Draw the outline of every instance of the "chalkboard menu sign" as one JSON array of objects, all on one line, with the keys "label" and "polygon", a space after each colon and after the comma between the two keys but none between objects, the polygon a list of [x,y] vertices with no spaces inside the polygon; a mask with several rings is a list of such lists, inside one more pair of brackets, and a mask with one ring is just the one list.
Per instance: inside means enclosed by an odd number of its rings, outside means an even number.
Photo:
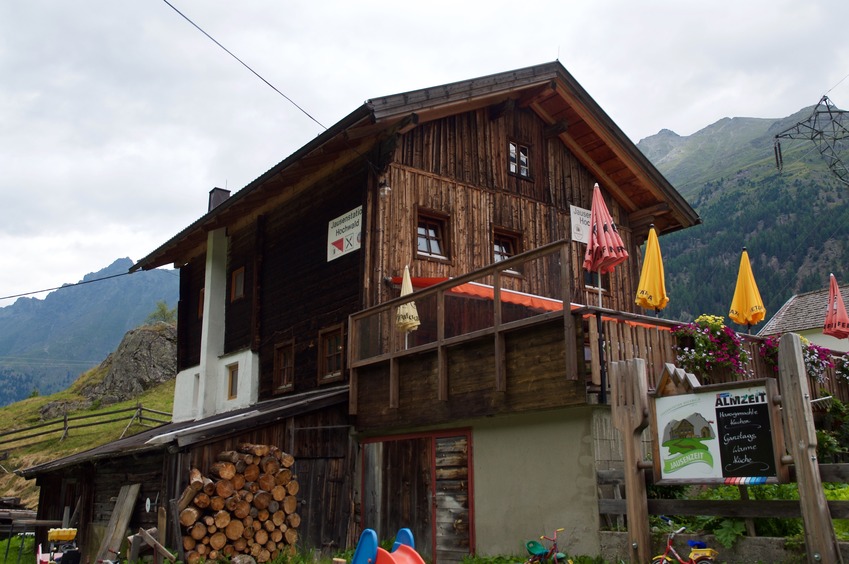
[{"label": "chalkboard menu sign", "polygon": [[662,483],[704,483],[759,484],[778,481],[779,456],[774,447],[773,416],[781,425],[771,400],[775,387],[772,381],[744,383],[696,387],[693,392],[655,398],[654,410],[656,471]]},{"label": "chalkboard menu sign", "polygon": [[768,477],[776,475],[769,410],[765,390],[743,395],[736,392],[724,392],[716,396],[716,421],[722,471],[724,477],[744,477],[761,476]]}]

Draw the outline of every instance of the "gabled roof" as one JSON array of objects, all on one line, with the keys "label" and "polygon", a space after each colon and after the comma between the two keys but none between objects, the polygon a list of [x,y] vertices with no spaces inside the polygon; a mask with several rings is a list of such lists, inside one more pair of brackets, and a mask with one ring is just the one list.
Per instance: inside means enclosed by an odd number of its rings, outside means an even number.
[{"label": "gabled roof", "polygon": [[380,141],[429,121],[451,115],[488,107],[496,111],[516,106],[532,109],[548,126],[552,136],[557,136],[619,204],[628,217],[628,223],[639,237],[653,223],[660,232],[670,232],[701,222],[695,211],[617,126],[559,62],[550,63],[414,91],[371,99],[178,234],[132,267],[130,271],[155,268],[170,263],[180,266],[204,250],[207,231],[223,227],[240,227],[272,207],[283,204],[291,195],[366,155]]},{"label": "gabled roof", "polygon": [[[777,335],[789,332],[796,332],[823,328],[828,304],[829,288],[823,289],[795,295],[785,302],[776,313],[758,333],[759,336],[768,336]],[[845,303],[849,303],[849,286],[841,286],[840,291]]]},{"label": "gabled roof", "polygon": [[345,385],[323,388],[259,403],[249,407],[219,414],[202,420],[195,420],[166,424],[75,454],[39,465],[15,471],[23,477],[29,479],[38,475],[86,463],[95,463],[100,460],[141,454],[153,451],[174,448],[180,449],[276,422],[280,420],[320,409],[332,405],[347,403],[349,387]]}]

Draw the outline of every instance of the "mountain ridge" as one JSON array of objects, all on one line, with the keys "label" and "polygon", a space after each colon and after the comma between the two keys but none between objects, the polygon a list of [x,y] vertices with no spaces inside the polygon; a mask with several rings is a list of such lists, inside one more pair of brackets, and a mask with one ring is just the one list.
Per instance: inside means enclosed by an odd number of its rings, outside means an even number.
[{"label": "mountain ridge", "polygon": [[49,394],[66,388],[85,370],[98,364],[117,347],[126,332],[142,324],[160,300],[173,308],[178,298],[179,277],[173,271],[156,270],[127,274],[133,263],[130,258],[120,258],[101,270],[88,274],[79,282],[65,285],[42,298],[20,297],[13,304],[0,308],[0,406],[25,398],[35,390],[42,394]]},{"label": "mountain ridge", "polygon": [[727,316],[735,285],[742,247],[747,246],[757,284],[766,306],[768,320],[792,294],[826,288],[829,272],[834,272],[838,279],[849,281],[849,245],[844,243],[849,233],[849,201],[846,188],[830,171],[811,141],[782,140],[783,170],[776,168],[775,135],[810,117],[813,105],[784,118],[723,118],[684,138],[667,129],[641,140],[637,145],[703,218],[701,225],[660,237],[670,302],[662,316],[687,322],[703,313]]}]

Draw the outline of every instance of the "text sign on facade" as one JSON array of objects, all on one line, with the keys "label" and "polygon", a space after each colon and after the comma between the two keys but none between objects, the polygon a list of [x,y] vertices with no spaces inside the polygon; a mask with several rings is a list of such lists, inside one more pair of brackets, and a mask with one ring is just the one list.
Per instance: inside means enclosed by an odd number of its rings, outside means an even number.
[{"label": "text sign on facade", "polygon": [[765,384],[731,388],[714,385],[695,393],[655,398],[656,425],[655,429],[659,459],[658,463],[662,483],[705,483],[758,484],[778,482],[778,459],[773,443],[770,395]]},{"label": "text sign on facade", "polygon": [[346,254],[360,249],[361,245],[362,231],[362,205],[330,221],[328,227],[327,261],[329,262]]},{"label": "text sign on facade", "polygon": [[571,240],[588,244],[589,240],[591,220],[591,210],[585,209],[570,204],[571,220]]}]

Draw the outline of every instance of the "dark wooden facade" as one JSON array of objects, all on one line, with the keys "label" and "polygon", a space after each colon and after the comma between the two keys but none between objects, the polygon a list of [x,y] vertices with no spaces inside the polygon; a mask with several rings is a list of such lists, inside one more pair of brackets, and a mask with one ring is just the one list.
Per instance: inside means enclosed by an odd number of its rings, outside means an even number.
[{"label": "dark wooden facade", "polygon": [[[600,183],[629,253],[636,258],[613,272],[603,297],[606,308],[632,312],[638,269],[638,247],[653,222],[662,233],[687,227],[699,221],[696,214],[558,62],[369,101],[224,202],[133,267],[146,269],[172,263],[181,269],[180,368],[188,372],[201,362],[202,336],[198,297],[204,284],[207,236],[227,232],[226,276],[224,356],[250,351],[259,365],[258,398],[261,402],[348,381],[352,364],[369,355],[348,349],[345,370],[330,382],[319,379],[319,336],[324,329],[341,326],[346,335],[354,331],[349,322],[359,311],[397,297],[398,287],[390,283],[408,264],[414,277],[458,278],[492,264],[495,233],[509,233],[517,252],[534,250],[570,238],[570,205],[589,209],[594,182]],[[353,498],[354,487],[340,475],[351,463],[352,445],[344,427],[351,424],[363,440],[382,444],[380,481],[361,460],[364,479],[377,493],[413,480],[415,484],[401,505],[376,511],[382,527],[409,526],[405,518],[421,519],[420,539],[432,542],[435,559],[456,560],[474,549],[471,495],[472,435],[455,427],[465,420],[586,404],[585,368],[575,360],[585,350],[584,335],[567,316],[551,312],[530,330],[523,307],[453,295],[443,304],[419,302],[422,326],[410,336],[411,355],[359,365],[352,380],[351,414],[317,410],[315,425],[287,427],[283,420],[263,431],[269,440],[284,440],[298,459],[317,461],[300,472],[329,492],[326,502],[309,497],[313,546],[345,545],[357,516],[340,508],[346,494]],[[510,273],[487,272],[473,281],[558,300],[563,304],[589,301],[582,268],[584,245],[572,242],[561,253],[519,265]],[[328,222],[360,206],[362,210],[361,250],[327,261]],[[435,257],[417,252],[422,216],[436,217],[444,229],[445,256]],[[381,334],[376,343],[353,337],[347,342],[357,347],[383,347],[394,341],[390,314],[357,327],[357,332]],[[275,348],[289,342],[294,350],[294,385],[281,390],[275,380]],[[510,172],[511,143],[527,157],[525,172]],[[423,499],[441,488],[445,494],[421,516]],[[458,436],[466,437],[464,458],[446,451],[458,446]],[[191,456],[206,460],[216,442]],[[237,272],[245,292],[233,291]],[[438,327],[434,323],[448,308],[447,321]],[[403,443],[392,443],[402,434],[413,434]],[[481,339],[464,339],[470,332]]]}]

